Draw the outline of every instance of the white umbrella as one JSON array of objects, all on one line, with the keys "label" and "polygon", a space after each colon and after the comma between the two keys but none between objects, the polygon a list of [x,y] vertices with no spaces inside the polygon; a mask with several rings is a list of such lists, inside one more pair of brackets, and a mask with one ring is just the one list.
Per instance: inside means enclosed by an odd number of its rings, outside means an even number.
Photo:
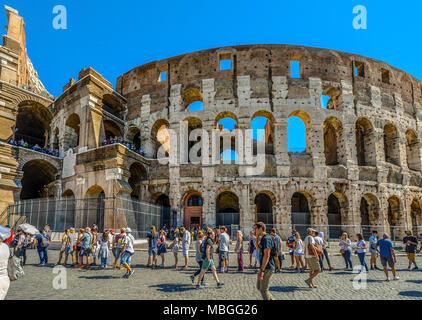
[{"label": "white umbrella", "polygon": [[18,229],[20,229],[24,232],[31,235],[35,235],[39,234],[39,230],[34,226],[29,224],[23,224],[18,226]]}]

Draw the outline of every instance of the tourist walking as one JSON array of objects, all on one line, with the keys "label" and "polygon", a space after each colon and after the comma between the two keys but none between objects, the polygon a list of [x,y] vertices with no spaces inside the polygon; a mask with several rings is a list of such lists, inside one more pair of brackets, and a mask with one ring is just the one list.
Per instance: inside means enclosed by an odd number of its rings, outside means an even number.
[{"label": "tourist walking", "polygon": [[229,245],[231,245],[231,241],[229,236],[227,233],[227,228],[224,226],[220,227],[221,233],[218,239],[219,251],[219,257],[221,264],[221,273],[228,273],[228,261],[229,249]]},{"label": "tourist walking", "polygon": [[[256,238],[253,231],[250,232],[249,249],[249,262],[250,260],[249,268],[253,268],[256,269],[257,262],[256,255],[256,251],[255,244]],[[252,266],[252,262],[253,258],[255,260],[254,262],[254,266]]]},{"label": "tourist walking", "polygon": [[243,272],[244,271],[243,254],[243,234],[241,230],[237,230],[236,235],[237,235],[237,239],[235,247],[235,251],[237,255],[238,270],[239,272]]},{"label": "tourist walking", "polygon": [[185,261],[184,270],[188,269],[189,265],[189,250],[191,242],[191,236],[189,231],[184,227],[183,227],[180,229],[182,234],[182,250]]},{"label": "tourist walking", "polygon": [[61,265],[62,258],[64,253],[65,253],[66,247],[66,245],[68,241],[68,236],[70,233],[70,229],[66,229],[62,237],[61,244],[61,250],[60,248],[58,263],[57,261],[56,266],[59,265]]},{"label": "tourist walking", "polygon": [[341,239],[339,243],[340,249],[341,247],[340,252],[342,255],[345,261],[346,266],[346,270],[350,271],[354,270],[353,269],[351,258],[351,241],[349,238],[347,233],[343,233],[341,237]]},{"label": "tourist walking", "polygon": [[369,251],[371,255],[370,262],[370,266],[371,270],[380,270],[376,265],[378,257],[378,252],[376,246],[377,246],[378,238],[378,232],[375,230],[373,230],[371,235],[369,239]]},{"label": "tourist walking", "polygon": [[[203,261],[203,253],[200,248],[203,248],[203,244],[205,243],[205,239],[204,232],[200,230],[197,235],[197,239],[195,243],[196,256],[196,261],[199,265],[199,269],[192,275],[190,277],[193,285],[195,281],[195,277],[199,275],[201,273]],[[205,279],[205,275],[203,275],[201,282],[202,285],[205,285],[204,281]]]},{"label": "tourist walking", "polygon": [[295,237],[292,248],[296,263],[296,271],[297,273],[301,273],[305,271],[305,266],[302,257],[304,253],[303,248],[303,242],[299,233],[300,232],[296,232]]},{"label": "tourist walking", "polygon": [[295,236],[297,233],[297,231],[296,230],[292,230],[291,234],[286,242],[287,247],[289,248],[289,254],[291,258],[291,267],[290,265],[289,269],[295,269],[295,265],[296,259],[294,253],[295,242],[296,240]]},{"label": "tourist walking", "polygon": [[323,248],[324,246],[324,241],[322,237],[320,236],[320,232],[316,231],[314,234],[314,239],[317,245],[318,244],[321,248],[322,250],[318,256],[318,260],[320,267],[320,272],[323,272],[324,270],[323,262],[324,254]]},{"label": "tourist walking", "polygon": [[0,301],[5,299],[10,285],[10,280],[8,274],[8,264],[10,253],[8,245],[3,242],[8,239],[11,235],[11,230],[6,227],[0,226]]},{"label": "tourist walking", "polygon": [[409,261],[408,270],[410,270],[413,263],[414,266],[414,270],[418,270],[418,268],[416,262],[416,254],[417,250],[418,240],[415,236],[413,236],[411,231],[406,231],[406,235],[403,239],[403,243],[405,244],[405,251],[407,255]]},{"label": "tourist walking", "polygon": [[358,234],[356,235],[357,239],[356,251],[360,260],[361,268],[365,267],[366,272],[369,272],[368,267],[365,261],[365,258],[367,249],[366,242],[365,242],[362,234]]},{"label": "tourist walking", "polygon": [[165,266],[165,255],[167,252],[166,243],[167,241],[166,236],[166,232],[163,230],[161,230],[160,233],[160,237],[158,241],[158,248],[161,259],[161,266],[159,267],[164,268]]},{"label": "tourist walking", "polygon": [[100,270],[107,269],[108,265],[108,261],[110,254],[110,236],[108,231],[105,231],[99,239],[98,241],[99,247],[98,257],[101,261]]},{"label": "tourist walking", "polygon": [[78,236],[76,233],[76,232],[75,228],[70,228],[70,232],[67,238],[67,240],[65,250],[65,255],[64,266],[68,265],[67,264],[69,254],[70,255],[71,255],[72,262],[72,266],[76,265],[75,264],[75,253]]},{"label": "tourist walking", "polygon": [[196,289],[203,289],[206,287],[202,283],[203,278],[207,270],[210,269],[217,284],[217,287],[220,288],[225,284],[221,282],[218,277],[213,258],[213,247],[215,239],[215,235],[212,229],[208,228],[207,231],[207,236],[205,242],[202,246],[203,260],[200,274],[199,274]]},{"label": "tourist walking", "polygon": [[383,236],[383,239],[378,240],[377,243],[377,249],[379,248],[380,257],[381,263],[384,269],[384,272],[386,276],[386,281],[390,281],[387,264],[391,269],[395,281],[400,279],[396,273],[395,266],[397,262],[396,256],[393,244],[391,240],[390,241],[389,236],[386,232]]},{"label": "tourist walking", "polygon": [[124,243],[121,252],[121,264],[127,271],[125,275],[124,274],[124,278],[128,278],[132,276],[134,272],[134,270],[131,266],[131,259],[135,251],[134,250],[134,242],[135,240],[132,234],[131,235],[132,230],[130,228],[126,228],[126,236],[124,239]]},{"label": "tourist walking", "polygon": [[315,278],[321,271],[319,263],[319,255],[322,251],[318,252],[316,244],[317,244],[314,238],[314,235],[317,231],[311,228],[307,228],[307,236],[304,241],[303,246],[304,244],[304,249],[305,259],[309,268],[310,272],[310,277],[304,282],[311,288],[317,288],[317,285],[315,285],[314,280]]},{"label": "tourist walking", "polygon": [[275,271],[275,267],[274,258],[276,250],[275,249],[275,245],[273,239],[270,235],[266,233],[266,226],[263,222],[259,222],[254,226],[256,227],[255,232],[258,240],[259,250],[259,255],[260,269],[258,275],[257,284],[257,288],[261,294],[264,300],[274,300],[274,298],[269,291],[269,286],[271,277]]},{"label": "tourist walking", "polygon": [[158,246],[158,239],[159,237],[156,230],[156,229],[155,225],[151,226],[150,231],[147,235],[148,249],[148,262],[147,266],[152,267],[153,269],[157,266]]},{"label": "tourist walking", "polygon": [[[121,228],[120,233],[114,237],[114,241],[112,249],[113,255],[115,258],[114,265],[113,263],[113,268],[123,269],[121,268],[123,268],[120,263],[120,256],[126,234],[126,230],[125,228]],[[119,263],[119,267],[117,267],[117,263]]]},{"label": "tourist walking", "polygon": [[42,229],[41,231],[40,229],[40,234],[35,237],[36,242],[36,246],[40,261],[40,264],[37,266],[44,266],[48,264],[48,255],[47,251],[49,246],[51,243],[51,239],[50,235],[48,235],[46,230]]},{"label": "tourist walking", "polygon": [[275,273],[279,273],[281,272],[282,262],[281,247],[282,249],[281,239],[279,235],[277,233],[277,229],[273,227],[270,234],[272,238],[273,236],[273,241],[275,245],[276,249],[276,255],[274,256],[275,268]]}]

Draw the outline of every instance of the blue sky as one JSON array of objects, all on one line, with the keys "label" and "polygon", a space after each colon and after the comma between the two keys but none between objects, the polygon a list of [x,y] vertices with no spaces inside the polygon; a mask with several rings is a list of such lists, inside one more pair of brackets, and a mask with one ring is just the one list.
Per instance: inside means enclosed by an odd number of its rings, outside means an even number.
[{"label": "blue sky", "polygon": [[[73,0],[10,0],[0,2],[18,9],[26,23],[28,53],[45,86],[55,96],[60,95],[63,86],[83,68],[92,66],[114,85],[118,76],[141,64],[189,52],[222,46],[248,44],[271,43],[293,44],[327,48],[359,54],[384,61],[422,79],[422,65],[420,61],[422,49],[421,35],[422,25],[422,1],[409,1],[321,0],[317,1],[303,0],[299,2],[275,0],[247,1],[222,1],[218,0],[188,1],[106,1],[91,0],[87,1]],[[56,30],[52,27],[53,9],[55,5],[63,5],[67,8],[68,30]],[[352,25],[354,16],[352,8],[357,5],[364,5],[368,11],[368,30],[355,30]],[[6,26],[6,14],[2,10],[0,18]]]}]

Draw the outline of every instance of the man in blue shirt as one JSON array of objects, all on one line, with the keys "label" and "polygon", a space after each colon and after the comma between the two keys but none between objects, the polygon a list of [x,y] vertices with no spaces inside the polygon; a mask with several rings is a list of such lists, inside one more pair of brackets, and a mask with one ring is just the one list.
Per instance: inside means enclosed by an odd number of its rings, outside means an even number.
[{"label": "man in blue shirt", "polygon": [[374,231],[373,229],[372,234],[369,239],[369,251],[371,255],[370,264],[371,266],[371,270],[377,269],[375,270],[381,270],[376,266],[378,255],[378,250],[377,252],[376,247],[378,240],[378,233],[375,229]]},{"label": "man in blue shirt", "polygon": [[277,234],[277,230],[276,228],[272,228],[271,233],[271,235],[273,238],[274,243],[276,248],[277,254],[274,258],[276,270],[275,273],[280,273],[281,271],[282,262],[281,251],[281,240],[280,236]]},{"label": "man in blue shirt", "polygon": [[40,260],[40,264],[37,266],[43,266],[47,265],[48,261],[47,249],[51,242],[51,237],[46,233],[48,232],[45,229],[41,230],[40,234],[35,237],[37,250]]},{"label": "man in blue shirt", "polygon": [[390,281],[387,265],[391,268],[394,278],[394,280],[399,280],[399,277],[396,275],[395,264],[397,261],[392,241],[389,239],[389,235],[385,233],[384,233],[383,237],[384,238],[377,241],[376,247],[380,255],[381,262],[383,266],[387,279],[385,280]]}]

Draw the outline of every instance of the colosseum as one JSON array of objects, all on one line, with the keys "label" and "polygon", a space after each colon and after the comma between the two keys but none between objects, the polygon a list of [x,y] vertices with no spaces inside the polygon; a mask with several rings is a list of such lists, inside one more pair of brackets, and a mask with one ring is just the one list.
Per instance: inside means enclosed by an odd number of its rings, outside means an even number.
[{"label": "colosseum", "polygon": [[[16,10],[6,7],[9,26],[1,47],[0,86],[0,169],[1,219],[38,213],[48,221],[64,220],[61,212],[66,205],[67,218],[73,225],[82,226],[88,212],[94,212],[94,221],[106,228],[123,225],[147,203],[159,208],[159,224],[195,226],[237,225],[246,232],[259,220],[279,227],[285,236],[293,226],[301,230],[309,225],[320,226],[333,238],[343,231],[368,233],[372,227],[400,236],[407,230],[422,231],[422,192],[420,127],[422,123],[422,82],[408,73],[376,60],[358,55],[331,50],[280,44],[246,45],[210,49],[152,62],[135,68],[117,78],[115,87],[93,68],[81,69],[77,78],[64,85],[61,95],[55,98],[44,88],[26,53],[24,22]],[[265,119],[265,170],[256,175],[237,161],[210,161],[205,164],[190,163],[188,149],[180,152],[183,162],[162,164],[156,154],[165,146],[167,156],[171,157],[168,138],[169,129],[186,139],[179,123],[187,123],[188,132],[200,128],[211,134],[216,131],[229,136],[236,152],[251,145],[248,141],[238,142],[235,133],[221,126],[221,120],[230,118],[238,130],[248,129],[257,117]],[[307,148],[299,153],[289,150],[288,120],[294,116],[303,122]],[[119,199],[121,208],[110,204],[110,199]],[[201,146],[213,150],[219,147],[211,143]],[[42,213],[45,202],[51,206]],[[208,157],[212,150],[201,150]],[[320,97],[328,97],[326,105]]]}]

